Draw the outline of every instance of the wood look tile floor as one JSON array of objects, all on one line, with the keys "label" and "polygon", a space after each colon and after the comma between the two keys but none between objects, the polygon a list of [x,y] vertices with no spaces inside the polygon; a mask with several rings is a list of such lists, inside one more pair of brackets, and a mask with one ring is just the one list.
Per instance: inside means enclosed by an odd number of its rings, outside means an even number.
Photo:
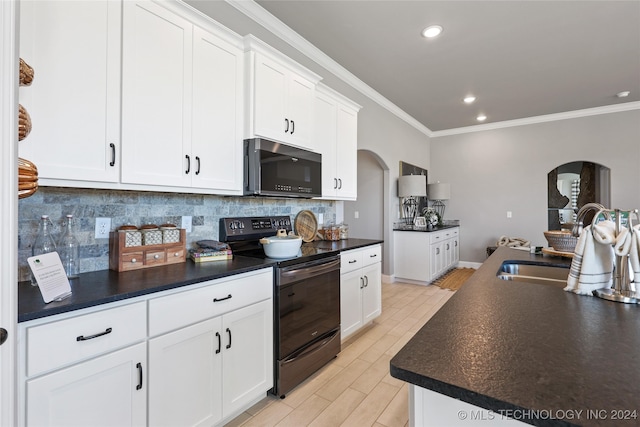
[{"label": "wood look tile floor", "polygon": [[282,399],[269,395],[226,425],[231,427],[274,426],[361,427],[366,426],[385,427],[399,427],[408,426],[408,388],[406,383],[389,376],[389,361],[455,292],[434,286],[423,286],[397,282],[382,285],[382,314],[370,325],[342,344],[342,351],[336,358],[317,372]]}]

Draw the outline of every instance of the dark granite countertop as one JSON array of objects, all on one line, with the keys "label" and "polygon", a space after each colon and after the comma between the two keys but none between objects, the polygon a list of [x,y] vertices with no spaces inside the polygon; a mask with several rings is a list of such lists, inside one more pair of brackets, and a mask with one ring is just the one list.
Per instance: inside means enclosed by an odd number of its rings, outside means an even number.
[{"label": "dark granite countertop", "polygon": [[[524,410],[545,411],[561,418],[537,417],[519,420],[533,425],[640,426],[640,306],[623,304],[566,292],[559,286],[499,280],[496,274],[502,262],[509,259],[556,262],[560,259],[500,247],[406,345],[390,362],[391,376],[494,412]],[[585,411],[576,419],[562,418],[564,412],[581,410]],[[586,414],[589,410],[600,411],[597,416]],[[615,419],[616,415],[628,415],[627,419]]]},{"label": "dark granite countertop", "polygon": [[[276,260],[234,256],[233,260],[204,263],[195,263],[188,259],[184,263],[124,272],[105,270],[80,274],[78,279],[71,280],[72,296],[62,301],[45,304],[38,288],[33,286],[28,282],[21,282],[18,286],[18,322],[22,322],[131,298],[220,278],[273,266]],[[321,241],[302,244],[305,255],[311,255],[315,253],[338,252],[383,243],[379,240],[359,239],[348,239],[337,241]]]}]

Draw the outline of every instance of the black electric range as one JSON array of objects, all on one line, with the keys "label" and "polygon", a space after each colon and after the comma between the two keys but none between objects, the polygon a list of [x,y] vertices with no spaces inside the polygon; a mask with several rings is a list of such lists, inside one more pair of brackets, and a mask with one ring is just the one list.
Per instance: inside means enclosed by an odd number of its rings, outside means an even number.
[{"label": "black electric range", "polygon": [[[330,244],[303,244],[297,256],[284,259],[274,259],[274,386],[271,392],[282,398],[290,391],[331,360],[341,351],[340,317],[340,253]],[[288,216],[221,218],[219,238],[231,246],[234,255],[268,259],[259,242],[261,237],[275,236],[278,229],[292,230],[292,220]]]},{"label": "black electric range", "polygon": [[293,231],[293,224],[289,216],[264,216],[262,217],[241,217],[221,218],[219,226],[219,240],[230,245],[234,255],[273,260],[280,268],[337,255],[339,251],[329,242],[303,243],[299,252],[295,257],[287,258],[267,258],[258,239],[275,236],[278,230],[284,229],[288,232]]}]

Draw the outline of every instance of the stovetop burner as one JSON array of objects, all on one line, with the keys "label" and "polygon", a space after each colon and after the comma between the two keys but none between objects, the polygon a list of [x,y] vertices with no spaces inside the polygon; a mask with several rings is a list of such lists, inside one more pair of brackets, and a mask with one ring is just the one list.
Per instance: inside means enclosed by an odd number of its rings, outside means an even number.
[{"label": "stovetop burner", "polygon": [[294,257],[283,259],[267,258],[259,241],[263,237],[275,236],[278,230],[284,229],[288,232],[292,231],[292,222],[289,216],[264,216],[262,217],[243,217],[221,218],[219,232],[220,240],[229,244],[234,254],[248,257],[273,260],[280,266],[292,265],[336,255],[337,251],[325,245],[316,245],[312,243],[303,243],[299,254]]}]

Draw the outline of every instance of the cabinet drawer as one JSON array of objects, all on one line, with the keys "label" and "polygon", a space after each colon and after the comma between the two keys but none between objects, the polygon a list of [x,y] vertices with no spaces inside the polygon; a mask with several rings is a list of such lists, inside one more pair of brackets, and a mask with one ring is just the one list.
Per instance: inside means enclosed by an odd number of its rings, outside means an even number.
[{"label": "cabinet drawer", "polygon": [[175,248],[170,248],[166,249],[165,254],[166,264],[185,262],[186,253],[184,247],[177,247]]},{"label": "cabinet drawer", "polygon": [[91,313],[37,326],[28,327],[26,331],[27,351],[27,375],[31,376],[120,348],[129,344],[145,339],[146,335],[146,308],[144,302],[132,304]]},{"label": "cabinet drawer", "polygon": [[138,252],[133,252],[127,253],[122,255],[122,270],[128,270],[137,269],[141,267],[139,266],[144,264],[143,258],[144,256],[144,252],[140,251]]},{"label": "cabinet drawer", "polygon": [[357,250],[345,251],[340,254],[341,260],[341,269],[340,273],[342,274],[350,272],[360,268],[363,266],[363,254],[362,250]]},{"label": "cabinet drawer", "polygon": [[214,317],[263,300],[272,298],[273,292],[273,270],[269,268],[255,273],[247,273],[227,279],[221,279],[208,282],[202,287],[149,300],[149,335],[154,336]]},{"label": "cabinet drawer", "polygon": [[153,251],[146,251],[145,254],[145,265],[149,265],[147,266],[158,264],[160,265],[165,263],[165,251],[163,250],[155,250]]},{"label": "cabinet drawer", "polygon": [[381,250],[381,245],[376,245],[374,246],[367,247],[362,250],[362,254],[363,266],[374,264],[382,261]]}]

